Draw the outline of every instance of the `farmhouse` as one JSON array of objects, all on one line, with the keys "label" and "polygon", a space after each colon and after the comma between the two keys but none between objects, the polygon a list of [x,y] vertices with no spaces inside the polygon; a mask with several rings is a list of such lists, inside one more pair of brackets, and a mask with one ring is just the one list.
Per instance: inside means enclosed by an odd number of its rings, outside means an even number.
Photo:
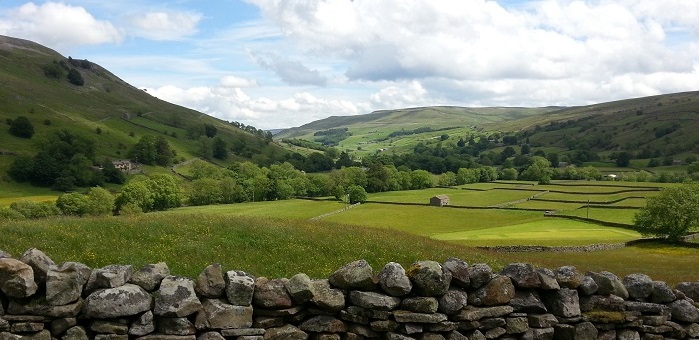
[{"label": "farmhouse", "polygon": [[134,168],[135,168],[135,166],[131,161],[127,159],[125,159],[121,160],[113,161],[112,163],[116,169],[127,173]]},{"label": "farmhouse", "polygon": [[449,205],[450,200],[448,196],[446,195],[438,195],[431,198],[430,199],[430,205],[432,206],[436,206],[441,207],[447,205]]}]

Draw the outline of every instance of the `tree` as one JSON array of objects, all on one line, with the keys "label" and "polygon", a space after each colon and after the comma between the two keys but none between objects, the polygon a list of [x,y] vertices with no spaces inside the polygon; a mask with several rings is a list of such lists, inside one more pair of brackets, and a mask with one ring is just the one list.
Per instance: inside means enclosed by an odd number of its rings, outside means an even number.
[{"label": "tree", "polygon": [[74,68],[71,68],[68,73],[67,77],[69,82],[72,84],[79,86],[83,86],[84,84],[84,80],[82,76],[78,70]]},{"label": "tree", "polygon": [[81,216],[88,212],[88,201],[87,197],[79,193],[65,193],[57,198],[56,205],[61,211],[64,215]]},{"label": "tree", "polygon": [[648,198],[646,206],[640,209],[633,218],[638,231],[645,235],[653,235],[664,237],[672,242],[678,242],[688,230],[699,227],[699,188],[699,184],[694,183],[665,189],[657,196]]},{"label": "tree", "polygon": [[629,164],[632,157],[632,154],[628,152],[624,151],[618,154],[616,160],[616,165],[620,167],[628,167]]},{"label": "tree", "polygon": [[88,191],[86,195],[87,199],[87,214],[96,216],[107,215],[111,214],[114,208],[115,199],[113,195],[107,190],[101,187],[93,187]]},{"label": "tree", "polygon": [[176,178],[166,174],[159,173],[157,174],[153,174],[150,179],[146,181],[146,184],[153,197],[153,210],[159,211],[180,206],[183,196]]},{"label": "tree", "polygon": [[358,203],[362,203],[366,202],[367,198],[367,194],[365,190],[365,189],[360,186],[356,185],[352,185],[347,189],[347,193],[349,197],[349,203],[352,204]]},{"label": "tree", "polygon": [[121,212],[123,208],[128,206],[130,210],[137,207],[142,212],[146,212],[151,210],[153,205],[153,195],[144,181],[137,181],[133,180],[123,186],[121,192],[117,198],[115,203],[116,205],[116,211]]},{"label": "tree", "polygon": [[28,139],[32,137],[34,133],[34,128],[28,118],[24,116],[20,116],[13,120],[10,126],[9,132],[13,135],[22,138],[26,138]]},{"label": "tree", "polygon": [[208,124],[204,124],[204,128],[205,134],[207,137],[212,138],[216,135],[217,131],[217,129],[214,125]]},{"label": "tree", "polygon": [[220,203],[223,201],[223,192],[219,180],[211,178],[201,178],[203,179],[198,179],[192,182],[189,188],[187,196],[189,205],[199,206],[202,205],[208,205]]},{"label": "tree", "polygon": [[174,151],[170,147],[167,141],[164,136],[159,136],[155,141],[155,153],[156,151],[155,160],[155,164],[162,166],[167,166],[171,164],[174,157]]},{"label": "tree", "polygon": [[226,159],[228,155],[227,144],[224,140],[219,137],[216,137],[213,142],[213,157],[222,160]]}]

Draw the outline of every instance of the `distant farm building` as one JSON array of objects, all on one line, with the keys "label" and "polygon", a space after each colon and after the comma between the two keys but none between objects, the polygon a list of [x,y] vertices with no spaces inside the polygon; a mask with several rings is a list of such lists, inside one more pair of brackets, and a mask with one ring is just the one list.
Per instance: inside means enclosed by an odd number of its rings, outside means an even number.
[{"label": "distant farm building", "polygon": [[116,169],[120,170],[120,171],[128,173],[129,172],[133,169],[135,168],[135,166],[130,160],[126,159],[122,160],[113,161],[112,163]]},{"label": "distant farm building", "polygon": [[672,165],[674,166],[678,166],[683,165],[683,161],[681,160],[673,160]]},{"label": "distant farm building", "polygon": [[438,195],[431,198],[430,199],[430,205],[432,206],[436,206],[440,207],[444,206],[449,205],[450,201],[449,197],[446,195]]}]

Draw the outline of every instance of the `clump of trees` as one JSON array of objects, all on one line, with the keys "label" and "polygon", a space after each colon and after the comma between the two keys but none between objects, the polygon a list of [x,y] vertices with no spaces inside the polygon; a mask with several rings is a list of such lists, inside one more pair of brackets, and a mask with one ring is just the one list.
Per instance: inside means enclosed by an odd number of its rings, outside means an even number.
[{"label": "clump of trees", "polygon": [[130,148],[128,154],[129,158],[143,164],[150,165],[155,165],[166,166],[171,164],[175,155],[174,149],[173,151],[164,136],[155,137],[151,135],[143,135],[137,143]]},{"label": "clump of trees", "polygon": [[637,212],[634,218],[634,223],[640,233],[647,235],[652,235],[666,238],[669,242],[678,242],[689,230],[698,230],[699,224],[699,184],[693,183],[664,189],[661,193],[656,196],[648,198],[646,205]]},{"label": "clump of trees", "polygon": [[12,135],[22,138],[27,138],[27,139],[31,138],[34,134],[34,128],[32,124],[27,117],[23,116],[19,116],[11,121],[9,131]]}]

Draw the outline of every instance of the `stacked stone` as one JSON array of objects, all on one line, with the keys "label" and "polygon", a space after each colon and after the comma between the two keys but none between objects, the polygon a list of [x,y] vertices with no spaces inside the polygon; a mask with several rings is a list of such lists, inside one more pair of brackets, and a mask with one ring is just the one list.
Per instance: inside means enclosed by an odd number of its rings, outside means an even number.
[{"label": "stacked stone", "polygon": [[468,264],[458,259],[450,259],[443,263],[428,261],[415,262],[406,270],[398,263],[387,263],[377,274],[365,260],[348,263],[323,280],[313,280],[303,273],[287,279],[257,278],[243,271],[225,271],[217,264],[207,266],[196,279],[172,276],[165,263],[149,264],[135,271],[131,265],[111,265],[95,270],[74,261],[57,265],[41,251],[31,248],[16,260],[0,250],[0,340],[13,339],[140,339],[173,340],[184,339],[293,340],[358,340],[379,338],[392,340],[573,339],[699,339],[699,310],[695,301],[699,296],[699,282],[681,283],[673,289],[663,282],[653,281],[646,275],[632,274],[621,279],[610,272],[579,273],[574,267],[566,266],[551,270],[520,263],[510,264],[497,274],[486,264]]}]

